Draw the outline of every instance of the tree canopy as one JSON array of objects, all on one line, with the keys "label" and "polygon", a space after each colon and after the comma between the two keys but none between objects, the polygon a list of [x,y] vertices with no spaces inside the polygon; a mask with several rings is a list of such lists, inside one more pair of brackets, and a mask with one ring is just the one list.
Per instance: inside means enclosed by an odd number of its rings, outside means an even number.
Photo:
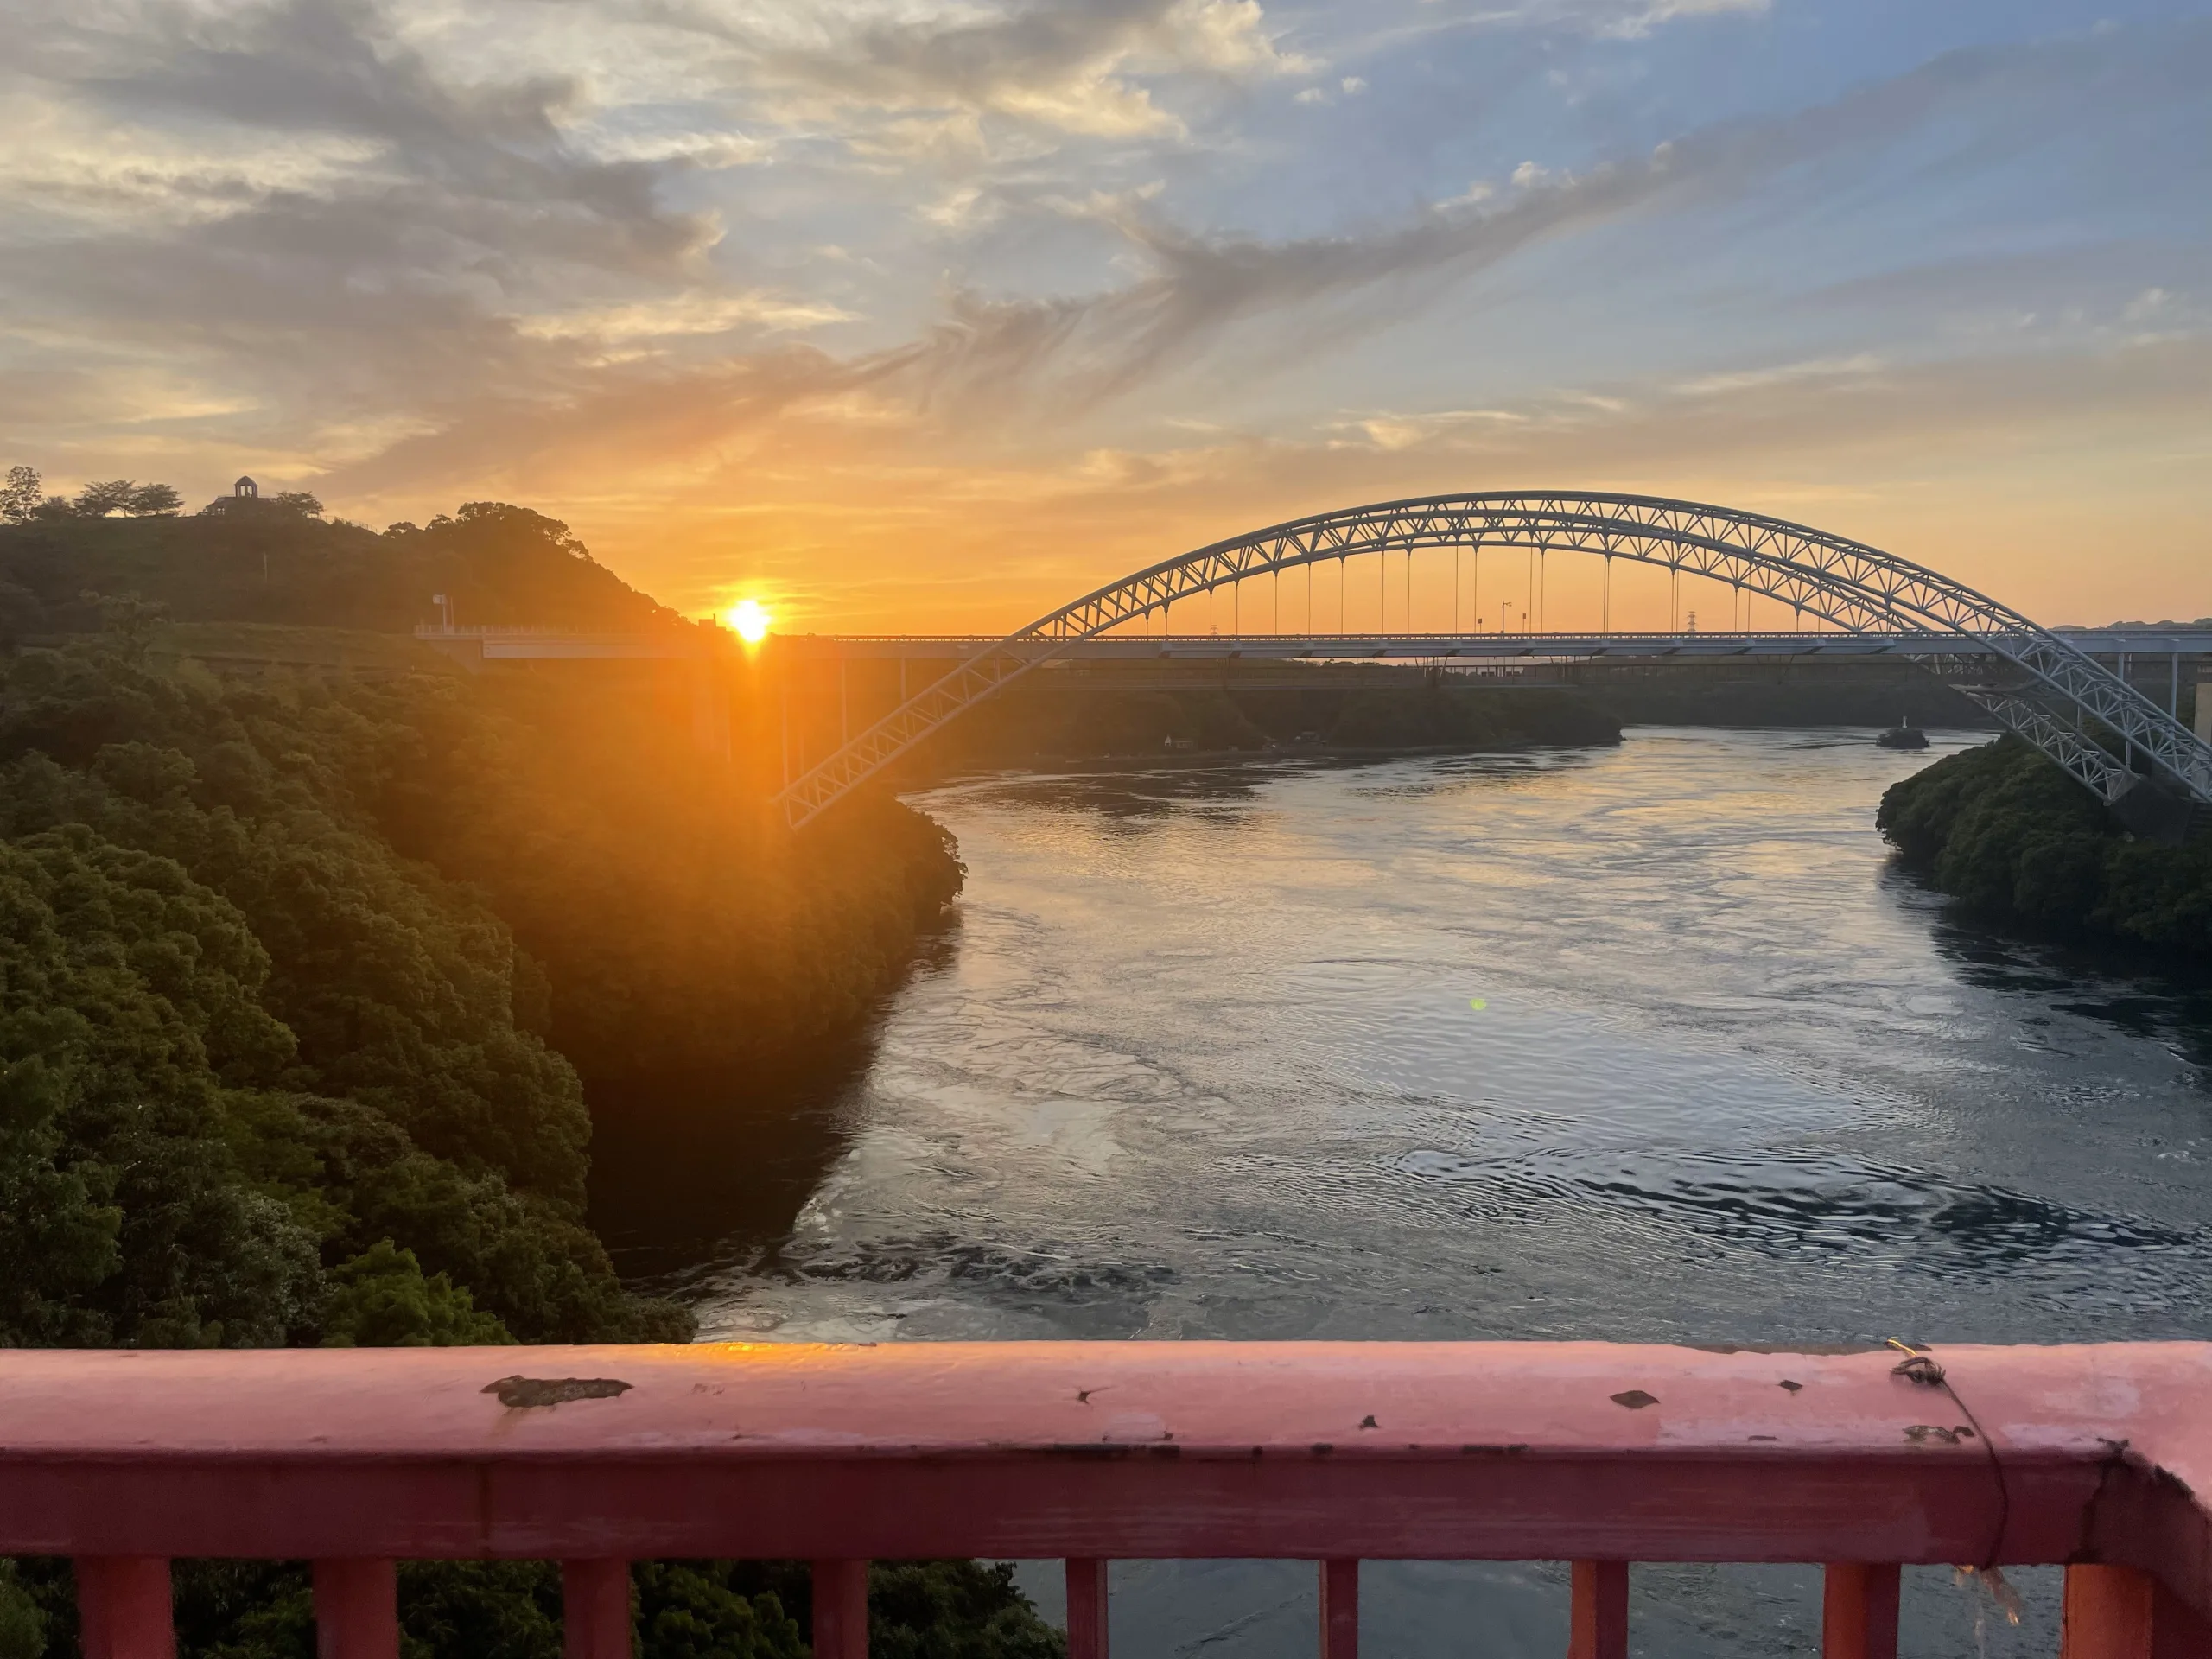
[{"label": "tree canopy", "polygon": [[177,620],[271,622],[400,632],[442,620],[432,595],[446,594],[458,624],[533,625],[617,632],[685,626],[681,619],[599,564],[563,521],[499,502],[471,502],[422,526],[398,524],[385,532],[323,518],[321,502],[303,491],[259,497],[219,496],[198,513],[179,516],[180,497],[171,486],[119,480],[87,486],[73,501],[43,497],[36,470],[17,466],[0,490],[0,639],[94,632],[100,625],[84,594],[131,594],[163,604]]},{"label": "tree canopy", "polygon": [[2110,938],[2191,957],[2212,957],[2212,838],[2202,836],[2174,848],[2126,836],[2101,804],[2056,764],[2021,740],[2009,736],[1948,757],[1891,786],[1883,798],[1877,823],[1906,861],[1971,909],[2061,934]]}]

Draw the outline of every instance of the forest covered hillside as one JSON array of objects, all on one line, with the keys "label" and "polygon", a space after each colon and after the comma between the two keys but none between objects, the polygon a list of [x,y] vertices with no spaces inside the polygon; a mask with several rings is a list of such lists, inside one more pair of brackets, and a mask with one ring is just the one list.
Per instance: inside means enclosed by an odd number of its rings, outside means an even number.
[{"label": "forest covered hillside", "polygon": [[[886,795],[861,795],[803,838],[788,835],[747,771],[701,754],[688,702],[652,680],[467,674],[401,640],[363,673],[343,671],[358,632],[410,626],[419,591],[452,593],[480,617],[628,627],[676,624],[535,513],[490,505],[391,536],[322,523],[302,505],[137,519],[47,510],[0,529],[1,596],[21,626],[0,647],[0,1346],[381,1345],[688,1339],[686,1310],[621,1285],[585,1204],[594,1141],[609,1116],[777,1107],[769,1077],[858,1032],[957,893],[963,873],[944,831]],[[805,1653],[806,1575],[787,1563],[652,1562],[636,1568],[642,1652],[652,1659],[798,1659]],[[412,1659],[550,1659],[561,1650],[557,1569],[520,1563],[410,1563],[403,1572],[404,1651]],[[996,1567],[938,1563],[879,1567],[871,1595],[879,1650],[960,1659],[1049,1659],[1060,1644]],[[179,1650],[194,1659],[309,1659],[315,1640],[303,1564],[179,1562]],[[67,1563],[0,1561],[0,1659],[67,1659],[78,1648]],[[334,642],[326,668],[222,672],[194,655],[178,615]]]},{"label": "forest covered hillside", "polygon": [[433,596],[443,594],[457,626],[524,625],[628,632],[684,626],[676,613],[601,566],[562,522],[506,503],[470,502],[421,526],[398,523],[381,531],[326,518],[312,496],[220,497],[196,514],[167,509],[131,512],[129,493],[95,485],[73,501],[36,499],[37,474],[18,467],[12,496],[0,489],[0,641],[96,631],[102,624],[99,596],[131,595],[175,621],[283,623],[402,633],[444,618]]},{"label": "forest covered hillside", "polygon": [[701,772],[653,722],[445,676],[359,684],[222,679],[188,663],[164,672],[106,639],[17,652],[0,664],[0,874],[10,909],[0,1041],[10,1135],[0,1340],[189,1343],[358,1339],[356,1281],[379,1273],[390,1294],[437,1300],[413,1274],[447,1274],[455,1295],[522,1340],[616,1340],[684,1331],[676,1311],[623,1297],[582,1220],[591,1076],[732,1077],[854,1025],[957,888],[959,869],[937,827],[887,798],[864,802],[804,841],[791,840],[735,788]]}]

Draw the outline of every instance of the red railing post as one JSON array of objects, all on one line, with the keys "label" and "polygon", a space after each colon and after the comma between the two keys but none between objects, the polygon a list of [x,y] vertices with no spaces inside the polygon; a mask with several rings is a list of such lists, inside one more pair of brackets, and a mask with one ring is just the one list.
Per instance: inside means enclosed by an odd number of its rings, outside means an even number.
[{"label": "red railing post", "polygon": [[819,1560],[812,1562],[812,1644],[815,1659],[867,1659],[868,1649],[868,1562],[864,1560]]},{"label": "red railing post", "polygon": [[326,1559],[313,1564],[313,1596],[317,1632],[317,1659],[397,1659],[399,1649],[396,1563],[389,1559]]},{"label": "red railing post", "polygon": [[1629,1567],[1625,1561],[1603,1560],[1573,1562],[1569,1659],[1626,1659],[1627,1647]]},{"label": "red railing post", "polygon": [[570,1560],[562,1562],[563,1600],[563,1659],[633,1659],[633,1625],[630,1565],[626,1560]]},{"label": "red railing post", "polygon": [[81,1649],[86,1659],[175,1659],[175,1643],[169,1560],[157,1557],[78,1557],[73,1563],[79,1613]]},{"label": "red railing post", "polygon": [[1824,1573],[1822,1659],[1897,1659],[1901,1570],[1897,1564],[1829,1563]]},{"label": "red railing post", "polygon": [[1319,1649],[1321,1659],[1357,1659],[1359,1638],[1359,1585],[1360,1562],[1356,1559],[1338,1559],[1319,1562]]},{"label": "red railing post", "polygon": [[1065,1563],[1067,1659],[1109,1659],[1109,1630],[1108,1562],[1102,1559],[1068,1559]]},{"label": "red railing post", "polygon": [[2061,1659],[2151,1659],[2154,1652],[2156,1584],[2149,1574],[2133,1568],[2079,1563],[2065,1569]]},{"label": "red railing post", "polygon": [[1103,1559],[1068,1559],[1065,1563],[1067,1659],[1107,1659],[1109,1649],[1109,1562]]}]

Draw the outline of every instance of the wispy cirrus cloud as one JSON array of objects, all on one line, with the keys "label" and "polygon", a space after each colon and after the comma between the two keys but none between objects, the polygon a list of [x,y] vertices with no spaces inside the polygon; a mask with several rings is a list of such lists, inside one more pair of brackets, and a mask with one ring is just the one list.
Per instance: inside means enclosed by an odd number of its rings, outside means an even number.
[{"label": "wispy cirrus cloud", "polygon": [[650,14],[658,22],[710,38],[741,56],[758,87],[821,111],[870,119],[931,111],[990,114],[1085,137],[1122,137],[1180,131],[1180,121],[1155,103],[1143,77],[1190,71],[1230,78],[1298,74],[1313,66],[1269,36],[1258,0],[1025,0],[982,12],[969,7],[916,16],[910,8],[804,6],[737,10],[702,0],[658,0]]}]

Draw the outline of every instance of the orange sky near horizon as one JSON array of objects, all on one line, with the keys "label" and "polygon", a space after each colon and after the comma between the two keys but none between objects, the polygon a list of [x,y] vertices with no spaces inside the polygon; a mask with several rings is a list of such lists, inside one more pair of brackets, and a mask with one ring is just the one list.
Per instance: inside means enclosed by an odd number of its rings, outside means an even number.
[{"label": "orange sky near horizon", "polygon": [[[932,453],[831,454],[703,479],[669,478],[666,493],[528,498],[573,523],[604,563],[687,613],[713,612],[748,596],[769,607],[783,632],[1007,632],[1091,589],[1174,554],[1274,522],[1371,501],[1460,491],[1587,487],[1671,496],[1769,513],[1884,548],[1954,576],[2049,624],[2196,619],[2212,613],[2212,361],[2201,383],[2150,407],[2024,408],[1938,433],[1902,414],[1929,397],[1909,377],[1842,393],[1744,391],[1731,407],[1618,414],[1508,442],[1447,432],[1393,443],[1252,436],[1169,448],[974,459]],[[1548,563],[1547,626],[1594,628],[1599,617],[1598,561],[1567,554]],[[1667,626],[1665,577],[1618,574],[1611,613],[1616,628]],[[1414,620],[1424,629],[1452,626],[1450,555],[1439,552],[1416,561]],[[1492,596],[1526,601],[1496,552],[1484,556]],[[1349,626],[1375,625],[1372,576],[1350,594]],[[1735,603],[1717,585],[1681,604],[1702,607],[1707,628]],[[1471,566],[1462,569],[1461,624],[1469,626],[1481,596]],[[1284,626],[1304,626],[1304,588],[1295,583],[1282,602]],[[1183,608],[1175,631],[1205,631],[1202,610]],[[1402,588],[1389,597],[1390,626],[1404,626]],[[1317,626],[1336,615],[1325,593],[1316,599]]]}]

